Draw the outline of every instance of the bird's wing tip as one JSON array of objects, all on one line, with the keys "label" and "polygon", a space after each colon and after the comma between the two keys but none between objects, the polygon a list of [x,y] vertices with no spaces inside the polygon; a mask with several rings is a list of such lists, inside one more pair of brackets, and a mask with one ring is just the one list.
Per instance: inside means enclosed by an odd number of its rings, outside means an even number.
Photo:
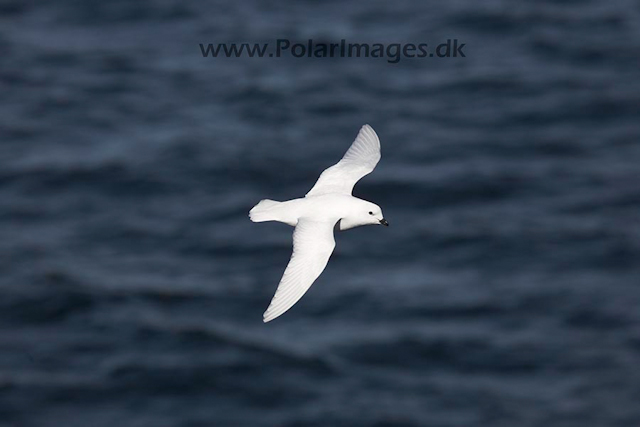
[{"label": "bird's wing tip", "polygon": [[376,145],[380,146],[379,145],[379,138],[375,130],[368,124],[364,124],[361,129],[361,131],[368,131],[369,135],[368,136],[373,138],[375,141]]}]

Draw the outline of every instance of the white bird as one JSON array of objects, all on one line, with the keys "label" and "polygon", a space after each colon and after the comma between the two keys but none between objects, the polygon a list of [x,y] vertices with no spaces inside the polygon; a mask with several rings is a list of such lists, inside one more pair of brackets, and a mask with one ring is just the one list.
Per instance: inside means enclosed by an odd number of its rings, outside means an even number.
[{"label": "white bird", "polygon": [[313,188],[302,198],[281,202],[265,199],[260,202],[250,210],[249,215],[252,222],[279,221],[295,227],[293,235],[293,253],[273,298],[263,316],[263,322],[268,322],[278,317],[288,310],[302,297],[325,268],[335,246],[334,229],[344,230],[365,225],[389,225],[384,218],[380,207],[375,204],[352,196],[353,186],[364,176],[372,172],[381,158],[379,137],[369,125],[363,125],[355,140],[339,162],[323,171]]}]

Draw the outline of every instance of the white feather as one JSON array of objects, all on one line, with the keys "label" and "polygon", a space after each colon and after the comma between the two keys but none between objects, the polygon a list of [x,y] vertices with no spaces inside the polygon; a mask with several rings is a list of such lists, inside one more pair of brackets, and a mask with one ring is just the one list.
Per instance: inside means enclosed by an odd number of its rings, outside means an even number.
[{"label": "white feather", "polygon": [[373,129],[368,125],[364,125],[359,132],[356,138],[341,160],[336,164],[323,171],[315,185],[306,195],[306,197],[332,193],[346,194],[351,195],[354,186],[364,176],[372,172],[381,158],[379,138]]},{"label": "white feather", "polygon": [[268,322],[276,318],[288,310],[302,297],[325,268],[335,246],[333,231],[335,222],[320,222],[307,219],[300,219],[293,233],[293,253],[273,298],[263,317],[264,322]]}]

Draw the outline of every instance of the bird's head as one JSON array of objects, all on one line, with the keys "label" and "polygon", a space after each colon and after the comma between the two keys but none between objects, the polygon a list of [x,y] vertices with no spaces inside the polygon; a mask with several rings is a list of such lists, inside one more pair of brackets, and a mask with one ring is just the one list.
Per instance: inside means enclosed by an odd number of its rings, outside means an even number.
[{"label": "bird's head", "polygon": [[381,208],[377,205],[373,203],[364,201],[360,201],[357,205],[352,208],[350,214],[339,221],[339,230],[345,230],[359,226],[370,225],[381,225],[388,226],[389,224],[383,215]]},{"label": "bird's head", "polygon": [[[368,207],[366,213],[367,221],[364,223],[367,224],[381,225],[388,226],[389,224],[386,219],[385,219],[381,209],[378,205],[372,203],[368,203]],[[363,211],[362,216],[364,220],[365,214]]]}]

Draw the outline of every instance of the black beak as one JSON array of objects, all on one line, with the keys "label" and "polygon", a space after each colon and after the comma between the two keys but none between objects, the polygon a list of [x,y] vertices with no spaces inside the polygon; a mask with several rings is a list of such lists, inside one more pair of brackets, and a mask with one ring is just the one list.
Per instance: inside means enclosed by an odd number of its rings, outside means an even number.
[{"label": "black beak", "polygon": [[384,219],[382,219],[378,222],[381,222],[379,223],[385,226],[389,226],[389,224],[386,219],[382,218]]}]

